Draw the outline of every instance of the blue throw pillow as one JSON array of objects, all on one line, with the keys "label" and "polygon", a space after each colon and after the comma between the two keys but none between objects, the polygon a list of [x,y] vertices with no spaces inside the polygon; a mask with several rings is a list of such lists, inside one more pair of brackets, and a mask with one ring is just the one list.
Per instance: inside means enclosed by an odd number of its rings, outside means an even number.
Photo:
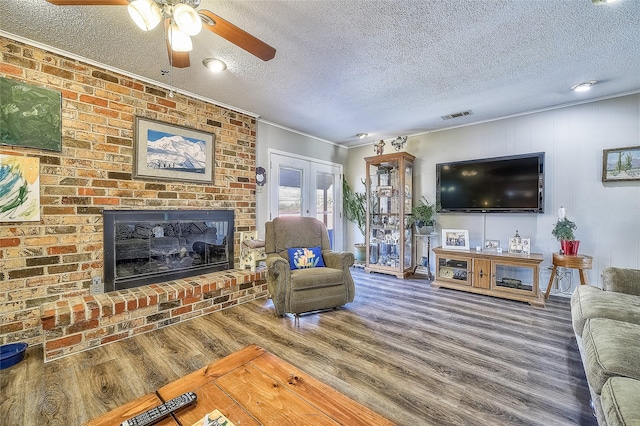
[{"label": "blue throw pillow", "polygon": [[325,267],[320,247],[314,247],[312,248],[289,248],[288,251],[290,266],[291,270],[298,269],[320,267]]}]

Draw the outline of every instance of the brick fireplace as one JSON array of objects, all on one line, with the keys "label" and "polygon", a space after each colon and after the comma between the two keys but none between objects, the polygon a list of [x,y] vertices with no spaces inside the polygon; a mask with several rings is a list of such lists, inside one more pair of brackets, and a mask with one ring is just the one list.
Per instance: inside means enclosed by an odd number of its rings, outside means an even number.
[{"label": "brick fireplace", "polygon": [[[235,234],[256,229],[255,202],[256,120],[254,116],[180,93],[171,98],[166,88],[17,41],[0,36],[0,75],[62,92],[62,150],[58,152],[15,146],[0,146],[2,154],[35,157],[40,159],[40,222],[0,223],[0,344],[23,341],[32,345],[44,344],[49,359],[186,319],[265,295],[263,275],[238,270],[203,272],[193,277],[179,277],[141,287],[90,295],[92,277],[104,277],[103,210],[233,210]],[[134,119],[136,115],[215,134],[214,177],[212,184],[165,180],[141,180],[133,177]],[[234,236],[229,243],[229,261],[238,262],[239,240]]]},{"label": "brick fireplace", "polygon": [[103,214],[104,230],[104,283],[105,291],[115,291],[218,271],[233,269],[234,263],[234,212],[230,210],[181,210],[105,210]]}]

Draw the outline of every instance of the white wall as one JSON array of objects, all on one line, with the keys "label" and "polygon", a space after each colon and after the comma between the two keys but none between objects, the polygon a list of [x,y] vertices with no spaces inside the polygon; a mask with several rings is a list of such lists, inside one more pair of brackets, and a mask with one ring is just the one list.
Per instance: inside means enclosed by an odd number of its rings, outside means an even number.
[{"label": "white wall", "polygon": [[269,186],[272,182],[272,178],[269,174],[269,150],[276,150],[303,156],[322,161],[335,163],[344,165],[347,161],[348,149],[330,142],[299,133],[258,119],[257,125],[256,146],[256,167],[263,167],[267,172],[267,182],[264,186],[256,188],[256,224],[259,237],[264,237],[264,223],[269,220]]},{"label": "white wall", "polygon": [[[521,236],[531,238],[533,252],[543,253],[545,260],[541,271],[540,284],[545,289],[550,276],[551,252],[558,252],[559,244],[550,233],[561,205],[565,207],[568,218],[577,224],[576,237],[581,241],[579,253],[593,256],[593,269],[587,273],[590,284],[599,284],[601,271],[608,266],[614,266],[640,269],[640,182],[616,183],[601,183],[603,149],[640,145],[640,96],[638,94],[542,112],[475,125],[409,137],[406,150],[417,157],[414,174],[415,200],[424,194],[430,202],[435,201],[435,163],[545,151],[545,214],[438,214],[438,231],[442,228],[470,229],[470,246],[481,245],[484,238],[501,240],[502,247],[506,247],[509,238],[518,230]],[[350,183],[358,183],[365,170],[363,158],[374,153],[371,145],[350,149],[345,172]],[[356,227],[347,226],[347,248],[361,238]],[[573,287],[580,284],[577,271],[573,271]],[[391,146],[386,144],[385,153],[391,152]]]}]

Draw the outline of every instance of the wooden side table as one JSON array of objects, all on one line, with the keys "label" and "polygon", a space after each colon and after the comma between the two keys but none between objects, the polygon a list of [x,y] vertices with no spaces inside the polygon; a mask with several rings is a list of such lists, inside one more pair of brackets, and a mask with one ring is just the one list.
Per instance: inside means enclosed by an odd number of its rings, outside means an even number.
[{"label": "wooden side table", "polygon": [[556,271],[558,267],[571,268],[579,270],[580,281],[581,285],[587,285],[588,283],[587,277],[584,271],[592,268],[592,256],[585,255],[567,256],[557,253],[553,253],[553,258],[552,260],[553,266],[548,286],[545,293],[545,299],[547,299],[549,295],[551,287],[556,276]]}]

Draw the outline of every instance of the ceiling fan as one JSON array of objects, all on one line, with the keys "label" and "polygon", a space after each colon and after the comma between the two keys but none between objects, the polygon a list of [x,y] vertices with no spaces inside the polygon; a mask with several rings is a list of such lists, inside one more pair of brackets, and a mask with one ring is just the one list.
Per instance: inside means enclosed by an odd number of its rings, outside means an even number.
[{"label": "ceiling fan", "polygon": [[138,27],[145,31],[153,30],[164,18],[164,24],[170,65],[177,68],[185,68],[190,66],[189,53],[192,49],[191,37],[199,33],[203,27],[236,45],[264,61],[268,61],[274,57],[276,52],[274,48],[238,27],[223,19],[208,10],[196,10],[202,0],[46,0],[55,5],[95,6],[102,5],[126,5],[131,17]]}]

